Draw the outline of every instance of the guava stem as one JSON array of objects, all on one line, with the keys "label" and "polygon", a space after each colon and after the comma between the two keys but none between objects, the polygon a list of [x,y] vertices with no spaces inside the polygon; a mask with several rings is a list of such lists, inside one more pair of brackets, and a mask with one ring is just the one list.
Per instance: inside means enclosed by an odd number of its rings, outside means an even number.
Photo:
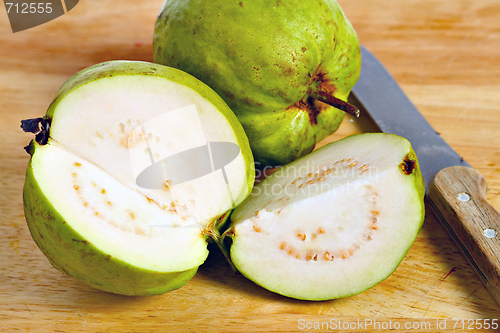
[{"label": "guava stem", "polygon": [[221,236],[221,230],[226,228],[229,221],[230,212],[224,214],[218,219],[209,225],[204,234],[212,238],[212,239],[217,245],[223,254],[227,261],[233,271],[234,276],[239,274],[239,273],[236,267],[232,261],[230,255],[230,249],[229,245],[225,242],[225,238],[227,234],[230,229],[225,230],[225,231]]},{"label": "guava stem", "polygon": [[329,92],[318,90],[320,91],[310,92],[309,96],[317,100],[325,103],[354,116],[359,118],[360,113],[359,109],[353,105],[339,99],[328,93]]},{"label": "guava stem", "polygon": [[44,118],[41,117],[37,118],[21,120],[21,129],[25,132],[29,132],[35,134],[39,133],[40,131],[40,123],[44,120],[42,119]]},{"label": "guava stem", "polygon": [[35,141],[41,145],[47,144],[49,136],[50,126],[50,119],[46,119],[41,117],[40,118],[28,119],[21,121],[21,128],[24,132],[28,132],[36,134]]}]

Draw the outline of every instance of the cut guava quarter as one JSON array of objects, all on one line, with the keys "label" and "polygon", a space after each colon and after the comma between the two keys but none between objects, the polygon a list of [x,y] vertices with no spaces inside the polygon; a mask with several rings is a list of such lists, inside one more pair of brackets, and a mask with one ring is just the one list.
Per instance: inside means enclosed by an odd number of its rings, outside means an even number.
[{"label": "cut guava quarter", "polygon": [[209,236],[218,237],[217,223],[220,217],[244,200],[251,190],[254,182],[253,158],[244,130],[231,110],[217,94],[202,82],[179,70],[147,62],[113,61],[95,65],[76,74],[61,87],[44,117],[23,121],[22,128],[37,135],[26,149],[31,155],[24,188],[24,201],[26,220],[34,240],[53,266],[78,280],[101,290],[126,295],[143,295],[160,294],[183,286],[196,272],[208,255],[207,242]]},{"label": "cut guava quarter", "polygon": [[392,274],[414,242],[424,219],[424,185],[417,158],[408,141],[396,135],[377,133],[369,133],[350,136],[325,146],[298,160],[281,168],[256,186],[246,200],[231,213],[231,225],[225,234],[231,237],[230,257],[235,267],[246,277],[268,290],[293,298],[309,300],[325,300],[345,297],[358,294],[374,286]]}]

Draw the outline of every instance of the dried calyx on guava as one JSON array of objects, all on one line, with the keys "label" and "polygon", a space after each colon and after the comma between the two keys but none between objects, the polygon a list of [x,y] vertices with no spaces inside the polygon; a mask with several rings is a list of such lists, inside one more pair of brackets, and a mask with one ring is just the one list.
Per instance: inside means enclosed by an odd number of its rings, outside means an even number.
[{"label": "dried calyx on guava", "polygon": [[194,275],[207,256],[207,239],[211,236],[218,242],[219,218],[240,203],[250,192],[254,182],[253,159],[247,138],[237,118],[222,99],[210,88],[195,78],[179,70],[145,62],[111,61],[90,67],[76,74],[61,87],[44,117],[23,121],[22,128],[37,135],[26,149],[31,155],[24,188],[24,203],[26,219],[33,239],[53,266],[78,280],[98,289],[125,295],[144,295],[159,294],[181,287]]},{"label": "dried calyx on guava", "polygon": [[290,162],[312,151],[318,142],[335,131],[339,127],[345,112],[357,114],[358,110],[347,102],[348,95],[359,77],[361,62],[360,47],[355,31],[338,4],[333,0],[304,1],[300,0],[229,0],[166,0],[156,21],[153,45],[155,62],[178,68],[195,76],[210,86],[225,100],[241,122],[248,136],[255,159],[262,166],[268,165],[279,166]]},{"label": "dried calyx on guava", "polygon": [[256,186],[248,198],[231,213],[231,225],[223,236],[230,237],[230,256],[233,264],[244,276],[268,290],[290,297],[308,300],[324,300],[346,297],[360,293],[374,286],[389,276],[398,266],[413,243],[424,220],[424,184],[416,155],[406,139],[392,134],[370,133],[351,136],[325,146],[277,171]]}]

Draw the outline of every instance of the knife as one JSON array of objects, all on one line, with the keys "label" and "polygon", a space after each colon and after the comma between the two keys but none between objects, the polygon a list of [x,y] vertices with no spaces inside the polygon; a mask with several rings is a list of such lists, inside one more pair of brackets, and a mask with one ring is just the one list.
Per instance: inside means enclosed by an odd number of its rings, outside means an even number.
[{"label": "knife", "polygon": [[500,215],[485,199],[487,188],[485,178],[454,151],[429,124],[412,103],[382,64],[365,48],[361,46],[362,63],[360,77],[352,91],[355,98],[383,132],[395,134],[407,138],[410,142],[418,158],[425,183],[426,196],[436,216],[467,260],[476,271],[496,302],[500,305]]}]

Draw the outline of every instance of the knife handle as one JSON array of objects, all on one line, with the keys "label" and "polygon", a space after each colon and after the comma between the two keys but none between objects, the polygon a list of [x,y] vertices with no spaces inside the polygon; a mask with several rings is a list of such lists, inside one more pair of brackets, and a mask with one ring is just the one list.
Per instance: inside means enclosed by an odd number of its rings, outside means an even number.
[{"label": "knife handle", "polygon": [[428,193],[431,204],[445,227],[457,244],[463,254],[478,273],[496,302],[500,305],[500,215],[486,200],[487,183],[484,177],[477,171],[468,167],[456,166],[445,168],[439,172],[429,186]]}]

